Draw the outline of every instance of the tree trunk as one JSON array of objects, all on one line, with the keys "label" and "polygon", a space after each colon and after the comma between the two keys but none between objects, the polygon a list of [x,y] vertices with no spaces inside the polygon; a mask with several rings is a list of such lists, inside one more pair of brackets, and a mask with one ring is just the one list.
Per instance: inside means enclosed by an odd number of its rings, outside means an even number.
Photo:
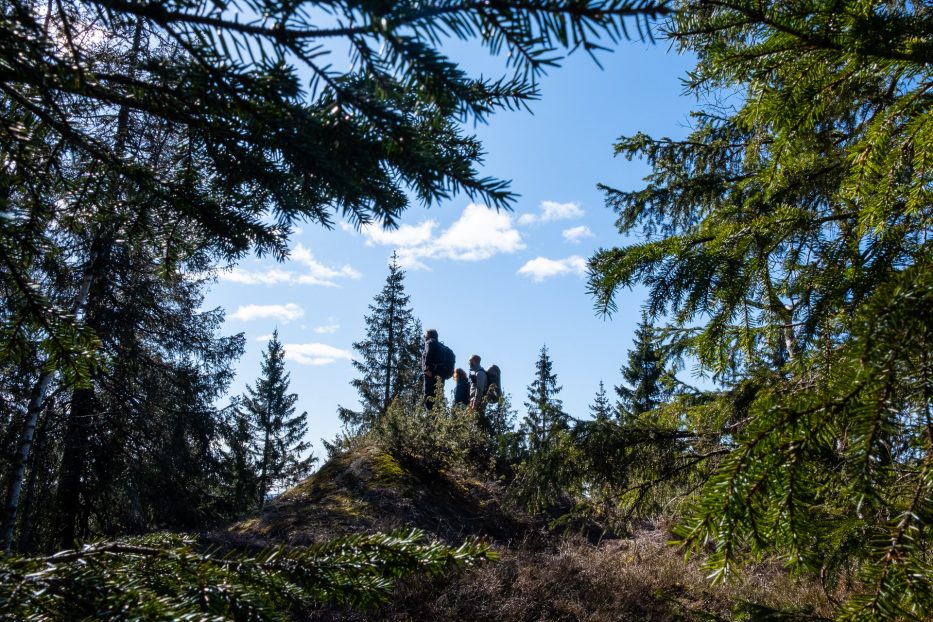
[{"label": "tree trunk", "polygon": [[[13,470],[7,493],[3,525],[4,551],[11,550],[25,471],[32,449],[34,435],[39,415],[44,407],[50,385],[56,372],[47,370],[42,372],[32,392],[27,410],[26,424],[21,434]],[[92,251],[88,269],[85,274],[72,307],[72,315],[79,317],[86,308],[97,262],[97,254]]]},{"label": "tree trunk", "polygon": [[33,548],[33,537],[35,530],[35,523],[37,519],[32,516],[35,503],[37,482],[39,478],[38,468],[39,461],[43,459],[42,453],[48,425],[48,413],[46,416],[40,417],[35,434],[29,467],[28,466],[29,475],[25,493],[22,498],[20,513],[21,517],[17,550],[20,554],[29,554]]},{"label": "tree trunk", "polygon": [[58,479],[58,487],[56,497],[56,536],[58,545],[64,549],[74,546],[76,539],[87,535],[87,526],[79,523],[79,519],[82,515],[82,497],[86,497],[85,491],[86,485],[85,478],[87,458],[87,450],[93,419],[96,413],[94,391],[89,388],[80,388],[73,391],[64,444],[63,456]]},{"label": "tree trunk", "polygon": [[271,422],[266,422],[265,427],[262,464],[261,469],[259,483],[259,509],[261,510],[264,506],[267,486],[270,438],[270,430]]},{"label": "tree trunk", "polygon": [[16,521],[26,468],[31,452],[36,428],[54,373],[46,370],[41,375],[32,392],[27,410],[26,422],[20,438],[8,488],[2,529],[4,550],[7,554],[12,550]]},{"label": "tree trunk", "polygon": [[395,356],[395,336],[394,332],[395,326],[395,294],[393,290],[389,311],[388,342],[386,368],[384,383],[384,399],[380,415],[384,417],[390,404],[391,396],[391,380],[393,373],[393,360]]}]

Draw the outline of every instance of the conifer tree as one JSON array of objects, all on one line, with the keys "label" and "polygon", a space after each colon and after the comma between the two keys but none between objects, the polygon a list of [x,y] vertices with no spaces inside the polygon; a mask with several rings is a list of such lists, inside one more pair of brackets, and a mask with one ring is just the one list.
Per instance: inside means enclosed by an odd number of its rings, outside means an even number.
[{"label": "conifer tree", "polygon": [[516,419],[517,413],[513,408],[511,404],[511,395],[507,393],[503,393],[496,402],[488,404],[485,411],[484,416],[490,435],[494,439],[504,435],[516,433],[514,427]]},{"label": "conifer tree", "polygon": [[569,428],[569,416],[563,412],[562,401],[556,397],[563,388],[557,384],[557,375],[553,371],[553,364],[548,354],[547,345],[541,349],[537,363],[535,378],[528,387],[526,406],[527,412],[521,427],[526,449],[533,454],[545,448],[556,432]]},{"label": "conifer tree", "polygon": [[221,458],[221,466],[218,480],[219,497],[218,502],[224,515],[234,516],[244,514],[256,508],[259,497],[257,459],[254,440],[254,426],[247,414],[236,399],[226,410],[226,418],[223,435],[225,450]]},{"label": "conifer tree", "polygon": [[[22,378],[31,384],[17,410],[15,459],[7,473],[3,537],[6,548],[28,540],[38,547],[70,546],[76,538],[143,530],[158,525],[192,529],[205,522],[219,417],[213,404],[232,379],[231,364],[242,351],[242,337],[218,337],[224,314],[216,310],[202,310],[204,277],[200,276],[212,262],[211,245],[176,221],[168,223],[159,205],[140,206],[128,198],[117,206],[106,196],[96,196],[80,210],[56,220],[50,231],[58,251],[56,261],[43,261],[32,269],[47,296],[69,307],[80,306],[82,321],[96,332],[96,348],[108,359],[107,367],[95,367],[83,381],[47,366],[52,364],[36,343]],[[48,429],[40,455],[33,455],[33,430]],[[98,211],[109,213],[108,234],[92,220]],[[74,228],[83,213],[90,216],[87,224]],[[168,144],[162,143],[164,157],[172,153]],[[165,243],[174,247],[171,256],[166,256]],[[40,493],[50,502],[36,503]]]},{"label": "conifer tree", "polygon": [[409,404],[415,404],[421,395],[421,356],[423,341],[420,321],[414,316],[404,284],[405,272],[399,266],[394,252],[384,287],[369,306],[369,314],[365,317],[366,337],[352,345],[360,356],[351,363],[361,376],[350,383],[359,392],[361,409],[356,411],[341,407],[338,413],[345,426],[354,433],[366,432],[386,412],[393,401],[397,399]]},{"label": "conifer tree", "polygon": [[276,329],[263,355],[260,377],[253,387],[248,387],[242,401],[242,408],[248,419],[253,431],[253,442],[255,457],[257,500],[260,509],[270,492],[280,487],[292,485],[306,477],[316,459],[312,454],[302,456],[311,446],[305,439],[308,427],[306,411],[296,415],[294,405],[298,398],[297,394],[289,392],[290,374],[285,371],[284,358],[285,352]]},{"label": "conifer tree", "polygon": [[674,378],[665,368],[663,357],[659,349],[655,330],[649,323],[647,319],[643,317],[636,330],[633,348],[628,351],[628,360],[621,370],[622,377],[626,383],[615,386],[615,391],[619,399],[617,407],[620,420],[631,420],[641,414],[653,410],[662,404],[672,394]]},{"label": "conifer tree", "polygon": [[613,416],[613,409],[606,392],[604,382],[600,380],[598,389],[593,402],[589,407],[590,413],[594,420],[599,421],[609,421]]}]

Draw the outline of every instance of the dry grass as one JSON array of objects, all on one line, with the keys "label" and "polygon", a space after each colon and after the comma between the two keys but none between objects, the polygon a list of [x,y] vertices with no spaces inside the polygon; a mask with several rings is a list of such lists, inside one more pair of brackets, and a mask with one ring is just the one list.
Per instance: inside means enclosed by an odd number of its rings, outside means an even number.
[{"label": "dry grass", "polygon": [[[438,581],[415,580],[402,585],[390,606],[367,614],[345,611],[323,611],[315,620],[495,620],[499,622],[602,621],[660,622],[713,620],[732,621],[816,619],[830,617],[832,608],[816,581],[792,579],[778,564],[759,564],[743,577],[725,585],[711,586],[697,560],[686,561],[678,550],[666,544],[667,534],[662,531],[641,532],[635,538],[605,541],[594,547],[580,539],[565,539],[551,550],[534,550],[541,543],[499,548],[502,560]],[[772,610],[784,612],[781,617]]]}]

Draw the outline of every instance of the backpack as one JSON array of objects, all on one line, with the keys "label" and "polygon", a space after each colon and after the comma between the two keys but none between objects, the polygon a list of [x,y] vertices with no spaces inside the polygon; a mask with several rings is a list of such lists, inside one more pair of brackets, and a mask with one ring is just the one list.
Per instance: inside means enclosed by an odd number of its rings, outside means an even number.
[{"label": "backpack", "polygon": [[445,380],[452,378],[455,367],[455,354],[451,349],[442,343],[438,341],[438,353],[436,367],[434,372]]},{"label": "backpack", "polygon": [[485,370],[487,378],[487,387],[484,397],[487,403],[497,403],[502,395],[501,384],[501,375],[499,367],[494,364]]}]

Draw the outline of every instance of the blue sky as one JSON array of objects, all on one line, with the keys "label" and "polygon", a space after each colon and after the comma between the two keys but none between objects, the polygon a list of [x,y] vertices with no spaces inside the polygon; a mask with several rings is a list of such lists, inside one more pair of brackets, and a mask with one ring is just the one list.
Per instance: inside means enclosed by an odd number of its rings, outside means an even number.
[{"label": "blue sky", "polygon": [[[522,417],[526,393],[541,346],[548,345],[566,412],[584,418],[602,379],[610,390],[617,383],[644,302],[641,290],[621,294],[618,311],[610,320],[597,315],[585,290],[585,261],[596,249],[623,244],[597,183],[634,189],[648,170],[644,164],[613,157],[612,143],[620,136],[642,131],[658,136],[684,136],[693,97],[684,96],[681,81],[693,60],[670,51],[666,43],[621,42],[614,53],[601,55],[602,71],[586,54],[573,55],[541,80],[542,100],[532,103],[532,112],[501,112],[472,130],[482,139],[487,153],[482,173],[511,181],[511,189],[521,195],[511,212],[496,212],[461,195],[429,209],[414,206],[403,216],[399,229],[390,232],[371,227],[358,232],[345,224],[329,231],[310,224],[297,228],[291,242],[291,258],[284,263],[250,257],[219,277],[204,304],[227,309],[226,333],[245,332],[248,347],[238,366],[233,395],[255,382],[266,341],[276,327],[285,346],[292,391],[299,395],[297,407],[308,412],[310,436],[318,455],[324,454],[319,438],[331,439],[339,432],[337,405],[356,407],[359,397],[349,384],[354,377],[352,343],[362,338],[367,307],[384,284],[391,255],[396,250],[406,270],[406,287],[416,316],[456,353],[458,366],[465,367],[470,354],[481,354],[484,365],[499,364],[505,389]],[[451,53],[471,71],[498,74],[498,62],[459,44]]]}]

